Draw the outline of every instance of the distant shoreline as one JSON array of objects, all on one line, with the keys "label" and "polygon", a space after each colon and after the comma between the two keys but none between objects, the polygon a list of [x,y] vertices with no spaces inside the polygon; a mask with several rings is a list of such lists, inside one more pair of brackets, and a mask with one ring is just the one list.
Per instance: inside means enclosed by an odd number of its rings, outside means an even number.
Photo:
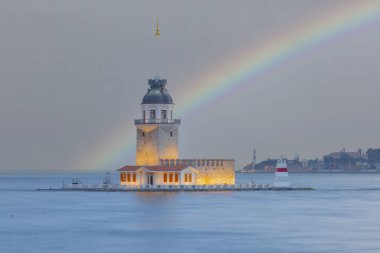
[{"label": "distant shoreline", "polygon": [[[380,171],[373,170],[370,171],[351,172],[347,171],[303,171],[305,172],[299,171],[289,171],[289,173],[295,174],[293,173],[302,174],[380,174]],[[258,174],[256,173],[263,174],[270,174],[275,172],[255,171],[235,171],[235,173],[240,174]]]}]

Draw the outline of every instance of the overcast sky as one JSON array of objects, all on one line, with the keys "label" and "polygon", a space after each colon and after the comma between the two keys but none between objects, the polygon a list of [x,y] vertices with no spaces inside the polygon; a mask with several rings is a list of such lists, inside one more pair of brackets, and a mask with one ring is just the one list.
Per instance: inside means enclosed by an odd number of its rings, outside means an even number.
[{"label": "overcast sky", "polygon": [[[235,53],[254,48],[282,32],[291,31],[312,17],[321,17],[337,6],[344,6],[351,1],[298,0],[226,1],[135,1],[27,0],[23,1],[0,0],[0,171],[74,170],[79,169],[100,169],[81,160],[93,150],[97,150],[108,135],[126,124],[126,131],[134,131],[133,120],[140,117],[140,102],[147,89],[147,79],[154,76],[154,42],[152,38],[156,16],[160,18],[161,31],[160,46],[160,75],[168,79],[167,87],[178,107],[182,102],[175,97],[190,89],[193,83],[223,61],[233,61]],[[341,36],[288,62],[255,81],[253,85],[247,85],[239,92],[233,92],[195,111],[190,115],[175,115],[183,120],[180,129],[180,155],[184,158],[235,158],[237,168],[251,161],[252,147],[256,147],[258,161],[282,155],[292,158],[297,153],[303,158],[315,158],[340,149],[355,150],[359,148],[380,147],[380,98],[380,29],[378,20],[374,25]],[[102,169],[115,169],[125,164],[134,164],[134,149],[123,156],[107,163]]]}]

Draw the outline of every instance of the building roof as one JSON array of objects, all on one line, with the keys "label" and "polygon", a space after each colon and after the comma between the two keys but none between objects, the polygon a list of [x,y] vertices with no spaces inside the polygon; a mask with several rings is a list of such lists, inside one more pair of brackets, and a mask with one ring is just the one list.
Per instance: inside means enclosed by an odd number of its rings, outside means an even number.
[{"label": "building roof", "polygon": [[165,86],[167,82],[166,79],[149,79],[148,83],[149,83],[150,87],[144,97],[143,96],[142,104],[173,104],[173,101],[171,96],[168,92]]},{"label": "building roof", "polygon": [[333,153],[328,154],[332,157],[336,159],[339,159],[343,153],[344,154],[345,154],[353,158],[358,159],[358,158],[367,159],[367,155],[365,154],[360,153],[362,152],[331,152]]},{"label": "building roof", "polygon": [[141,168],[144,168],[149,171],[165,171],[181,171],[190,166],[179,165],[175,166],[136,166],[131,166],[127,165],[117,170],[120,171],[124,171],[131,172],[136,171]]}]

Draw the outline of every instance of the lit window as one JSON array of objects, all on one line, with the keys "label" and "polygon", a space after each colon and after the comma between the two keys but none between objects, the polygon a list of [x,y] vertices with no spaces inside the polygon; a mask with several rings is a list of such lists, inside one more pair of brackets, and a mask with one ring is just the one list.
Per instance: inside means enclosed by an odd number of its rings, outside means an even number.
[{"label": "lit window", "polygon": [[188,182],[192,182],[192,174],[189,174],[188,177]]},{"label": "lit window", "polygon": [[155,110],[150,110],[150,119],[155,119],[156,117]]},{"label": "lit window", "polygon": [[184,182],[188,182],[188,174],[185,174],[185,177]]},{"label": "lit window", "polygon": [[173,174],[171,173],[169,173],[169,182],[173,182]]},{"label": "lit window", "polygon": [[179,174],[177,173],[175,173],[175,182],[179,182]]},{"label": "lit window", "polygon": [[167,115],[166,110],[161,110],[161,118],[163,119],[167,119]]},{"label": "lit window", "polygon": [[121,173],[120,176],[121,182],[125,182],[126,180],[126,174],[125,173]]},{"label": "lit window", "polygon": [[136,173],[134,173],[132,174],[133,182],[136,182]]},{"label": "lit window", "polygon": [[163,176],[163,181],[166,182],[167,182],[167,173],[164,173]]},{"label": "lit window", "polygon": [[130,173],[127,173],[127,182],[131,182],[131,177]]}]

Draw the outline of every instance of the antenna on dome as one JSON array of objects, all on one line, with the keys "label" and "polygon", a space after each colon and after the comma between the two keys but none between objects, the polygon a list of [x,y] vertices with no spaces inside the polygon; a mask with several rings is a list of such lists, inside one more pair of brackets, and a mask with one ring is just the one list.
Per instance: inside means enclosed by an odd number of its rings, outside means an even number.
[{"label": "antenna on dome", "polygon": [[155,72],[156,70],[155,79],[156,81],[159,80],[158,66],[159,54],[158,56],[159,50],[159,42],[160,32],[158,18],[157,16],[156,25],[155,37],[156,43],[155,41],[156,45],[156,52],[154,53],[156,53],[155,57],[156,55],[155,64]]}]

